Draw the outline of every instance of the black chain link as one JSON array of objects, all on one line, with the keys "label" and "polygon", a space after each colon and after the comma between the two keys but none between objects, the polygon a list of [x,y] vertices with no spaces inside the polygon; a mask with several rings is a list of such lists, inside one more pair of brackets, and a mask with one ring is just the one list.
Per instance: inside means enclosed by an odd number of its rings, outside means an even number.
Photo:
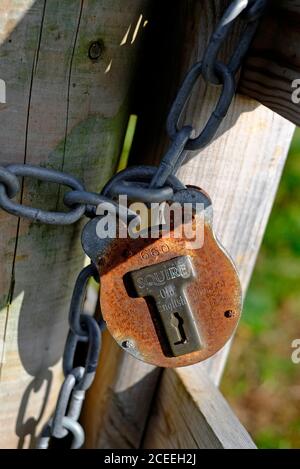
[{"label": "black chain link", "polygon": [[[235,93],[236,85],[235,77],[256,31],[259,20],[266,6],[267,0],[234,0],[226,10],[209,41],[202,61],[195,64],[187,74],[171,108],[167,121],[167,130],[172,142],[159,167],[141,166],[128,168],[114,176],[106,185],[101,194],[86,191],[84,185],[74,177],[62,172],[30,165],[13,164],[0,168],[0,208],[16,216],[47,224],[66,225],[77,222],[83,215],[95,217],[97,205],[103,204],[108,211],[112,211],[127,222],[138,215],[126,207],[115,203],[112,199],[119,194],[128,195],[129,199],[147,202],[159,202],[172,199],[175,192],[186,188],[174,175],[183,162],[189,150],[196,150],[204,147],[211,141],[225,116]],[[71,448],[80,448],[84,442],[84,431],[78,420],[80,415],[86,391],[92,384],[97,367],[101,345],[101,331],[103,323],[84,313],[84,302],[89,279],[93,277],[99,281],[96,267],[91,264],[80,272],[73,291],[69,315],[69,331],[63,357],[63,367],[65,378],[60,391],[53,417],[46,424],[38,441],[37,448],[48,448],[58,439],[64,439],[68,434],[72,436]],[[192,137],[194,128],[185,124],[180,130],[179,121],[187,101],[197,80],[201,74],[208,83],[222,86],[221,95],[213,112],[204,128],[197,137]],[[70,187],[71,191],[66,193],[63,200],[68,211],[48,211],[24,205],[13,200],[22,191],[19,178],[31,177],[39,180]],[[238,17],[245,23],[238,44],[227,65],[218,60],[218,54]],[[83,363],[78,366],[78,352],[85,346]]]},{"label": "black chain link", "polygon": [[[235,84],[234,77],[226,65],[218,61],[215,65],[215,69],[220,77],[222,84],[222,91],[215,109],[208,120],[204,128],[197,137],[188,139],[185,144],[183,150],[196,150],[204,147],[211,141],[225,116],[232,101],[232,99],[235,93]],[[191,93],[197,79],[202,73],[204,63],[200,62],[193,66],[187,75],[179,91],[171,108],[167,121],[167,131],[171,139],[176,142],[180,134],[180,131],[178,127],[178,122],[187,101]]]},{"label": "black chain link", "polygon": [[[8,212],[16,216],[25,218],[47,224],[66,225],[77,222],[85,213],[85,205],[79,205],[75,206],[68,212],[57,212],[47,211],[23,205],[11,200],[12,196],[16,195],[16,191],[12,191],[13,187],[7,178],[0,186],[0,206]],[[74,190],[84,190],[82,183],[74,177],[62,172],[31,165],[11,164],[2,169],[2,175],[5,171],[16,178],[19,177],[29,177],[43,181],[67,186]],[[16,184],[16,180],[13,182]]]},{"label": "black chain link", "polygon": [[[120,206],[107,197],[97,193],[87,192],[83,184],[76,178],[66,173],[33,165],[25,164],[12,164],[5,167],[0,167],[0,207],[7,212],[15,216],[46,224],[61,225],[67,225],[75,223],[84,215],[91,216],[95,216],[95,210],[98,205],[105,204],[108,211],[113,209],[121,218],[126,220],[136,216],[134,212]],[[17,177],[27,177],[64,186],[70,187],[72,190],[66,193],[64,197],[64,202],[69,211],[48,211],[23,205],[13,200],[21,190],[21,186]]]},{"label": "black chain link", "polygon": [[[204,147],[212,140],[228,110],[235,93],[236,86],[235,77],[239,69],[252,41],[262,15],[267,5],[267,0],[234,0],[228,7],[223,15],[210,39],[204,54],[202,61],[194,65],[188,73],[181,86],[170,111],[167,121],[167,131],[171,140],[175,140],[179,132],[178,122],[195,83],[198,77],[202,75],[209,84],[222,85],[222,91],[219,100],[215,109],[201,133],[197,137],[189,139],[186,143],[185,150],[198,150]],[[219,52],[231,31],[233,26],[239,17],[245,24],[237,45],[232,56],[227,64],[222,63],[218,59]]]}]

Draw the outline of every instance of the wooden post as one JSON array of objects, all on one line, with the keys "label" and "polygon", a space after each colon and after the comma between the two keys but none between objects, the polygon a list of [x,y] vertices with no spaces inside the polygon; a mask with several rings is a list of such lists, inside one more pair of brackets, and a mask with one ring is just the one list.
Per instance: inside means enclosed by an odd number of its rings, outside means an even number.
[{"label": "wooden post", "polygon": [[[15,162],[34,163],[68,171],[84,180],[89,190],[98,190],[115,170],[130,109],[130,87],[142,32],[148,33],[148,46],[143,49],[144,64],[138,68],[134,111],[140,115],[133,160],[139,163],[158,163],[167,144],[164,128],[167,109],[183,76],[194,61],[201,59],[206,42],[227,1],[168,0],[161,2],[146,0],[50,0],[13,0],[0,6],[0,79],[6,82],[7,102],[0,105],[1,164]],[[0,440],[3,447],[30,447],[43,422],[52,411],[62,377],[60,360],[67,331],[67,313],[74,280],[84,261],[80,243],[80,223],[71,227],[46,227],[19,220],[0,212],[2,234],[0,244],[2,256],[0,282],[0,353],[1,359],[0,400],[6,404],[0,408]],[[194,156],[181,170],[179,176],[186,182],[201,185],[213,198],[216,233],[236,261],[245,292],[271,208],[293,130],[290,123],[249,98],[238,96],[212,145]],[[83,419],[87,432],[87,447],[138,447],[144,443],[151,447],[151,422],[148,418],[153,396],[161,396],[158,378],[162,371],[127,357],[106,334],[97,380],[90,392]],[[255,85],[258,76],[251,76],[252,53],[239,88],[297,122],[297,107],[286,104],[290,95],[285,95],[284,103],[268,99],[269,92],[276,94],[276,82],[267,79],[270,62],[264,61],[258,78],[272,91]],[[201,128],[214,104],[218,91],[200,82],[185,119]],[[61,193],[57,187],[26,180],[22,194],[23,202],[46,207],[61,206]],[[191,369],[200,376],[205,366],[216,384],[219,380],[227,354],[222,350],[216,357]],[[162,389],[169,378],[180,384],[184,379],[176,371],[162,374]],[[297,55],[291,54],[287,59],[292,76],[300,70]],[[299,14],[298,1],[278,2],[293,12]],[[100,58],[91,59],[88,53],[93,42],[100,48]],[[230,43],[223,51],[223,58],[228,56],[238,34],[237,27]],[[269,39],[268,57],[273,49],[280,51],[279,44]],[[255,60],[267,52],[256,46]],[[289,79],[283,81],[286,94],[289,84]]]},{"label": "wooden post", "polygon": [[[115,171],[129,115],[130,86],[147,15],[148,0],[52,0],[48,2],[41,0],[14,0],[0,4],[0,77],[6,84],[6,104],[0,104],[0,135],[1,145],[0,164],[16,163],[32,163],[69,172],[83,180],[89,190],[98,190]],[[75,278],[85,262],[80,243],[80,223],[66,227],[44,226],[17,219],[0,210],[1,227],[0,250],[1,254],[0,293],[0,346],[1,368],[0,397],[0,446],[7,448],[32,446],[42,424],[52,411],[62,377],[60,361],[67,332],[67,320],[69,303]],[[61,190],[56,186],[26,180],[21,197],[24,203],[45,208],[61,207]],[[94,42],[100,54],[89,58],[89,49]]]},{"label": "wooden post", "polygon": [[[247,286],[263,236],[294,129],[294,125],[257,102],[245,96],[238,95],[232,104],[227,116],[212,143],[208,148],[194,154],[178,173],[185,183],[198,185],[208,192],[212,199],[214,210],[214,225],[217,236],[236,262],[245,294]],[[157,164],[168,144],[165,132],[165,121],[169,107],[178,86],[189,67],[197,60],[201,60],[207,40],[227,2],[206,0],[199,2],[191,0],[184,2],[177,0],[164,2],[152,10],[152,15],[149,19],[148,39],[144,54],[145,62],[139,73],[139,85],[136,90],[136,108],[139,118],[133,154],[133,163]],[[121,448],[140,447],[145,440],[147,447],[154,447],[161,435],[153,436],[157,426],[147,425],[153,397],[162,400],[167,379],[177,379],[170,371],[160,371],[137,361],[133,367],[133,360],[118,349],[107,336],[106,350],[111,351],[100,364],[95,385],[90,391],[83,421],[87,427],[89,447]],[[199,80],[192,99],[186,110],[184,117],[185,122],[193,123],[198,130],[202,128],[215,104],[219,91]],[[226,359],[227,347],[212,359],[192,368],[194,374],[201,373],[205,367],[215,384],[219,382]],[[222,52],[225,61],[238,36],[237,27],[228,46]],[[162,372],[162,389],[154,382]],[[109,375],[105,371],[105,366],[110,369]]]},{"label": "wooden post", "polygon": [[[299,126],[300,124],[299,98],[300,58],[299,50],[300,34],[299,28],[300,20],[300,0],[274,0],[269,2],[269,10],[260,27],[246,62],[239,89],[243,93],[257,100]],[[297,99],[292,99],[293,91]]]},{"label": "wooden post", "polygon": [[164,372],[154,404],[143,443],[143,448],[161,448],[172,449],[177,448],[186,449],[197,448],[206,449],[210,448],[221,449],[254,449],[255,446],[249,435],[241,424],[220,392],[209,379],[204,369],[198,369],[196,374],[193,367],[187,367],[176,370],[168,369]]}]

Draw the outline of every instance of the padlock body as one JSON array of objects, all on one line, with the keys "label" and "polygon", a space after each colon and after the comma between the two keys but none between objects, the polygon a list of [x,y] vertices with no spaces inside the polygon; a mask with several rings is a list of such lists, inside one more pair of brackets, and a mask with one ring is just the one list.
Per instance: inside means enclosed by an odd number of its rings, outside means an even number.
[{"label": "padlock body", "polygon": [[[158,366],[171,367],[190,365],[206,359],[213,355],[225,345],[235,330],[241,313],[242,301],[240,284],[236,270],[231,260],[216,240],[210,222],[204,221],[203,245],[198,248],[191,247],[191,243],[183,236],[179,238],[171,235],[157,239],[143,238],[132,239],[128,238],[112,240],[99,265],[101,284],[100,305],[104,319],[110,332],[121,347],[139,359]],[[173,272],[179,265],[177,259],[185,259],[193,271],[193,275],[184,284],[180,281],[179,285],[184,295],[175,295],[176,299],[157,304],[157,292],[145,291],[145,295],[138,290],[145,280],[151,283],[153,272],[160,282],[158,286],[165,296],[164,288],[169,289],[172,283],[168,278],[168,268]],[[171,329],[166,331],[167,318],[161,315],[165,312],[176,316],[169,316],[172,320]],[[178,318],[178,341],[177,339],[175,318]],[[153,265],[154,270],[148,270]],[[182,321],[183,317],[189,321]]]}]

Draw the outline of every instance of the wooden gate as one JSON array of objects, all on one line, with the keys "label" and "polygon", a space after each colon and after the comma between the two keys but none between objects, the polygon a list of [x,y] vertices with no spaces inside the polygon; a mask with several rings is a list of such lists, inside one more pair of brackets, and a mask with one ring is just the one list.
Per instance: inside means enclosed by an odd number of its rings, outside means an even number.
[{"label": "wooden gate", "polygon": [[[157,163],[166,147],[165,120],[169,106],[188,67],[202,56],[208,38],[228,1],[222,0],[166,0],[162,3],[151,0],[13,0],[0,2],[0,78],[6,84],[6,103],[0,104],[0,163],[33,163],[70,172],[83,180],[89,190],[99,191],[117,167],[129,116],[133,113],[138,115],[138,124],[131,155],[131,163]],[[239,92],[212,144],[194,155],[179,171],[179,177],[186,183],[199,185],[211,195],[214,209],[214,225],[217,236],[236,262],[245,294],[274,199],[294,129],[300,121],[299,107],[291,98],[293,80],[300,77],[299,39],[300,1],[278,1],[267,14],[249,54],[239,85]],[[67,331],[67,312],[75,277],[85,261],[80,245],[80,223],[69,227],[44,226],[17,219],[1,211],[0,333],[1,379],[0,384],[0,447],[30,447],[53,409],[62,379],[61,358]],[[100,363],[95,382],[89,393],[82,417],[89,448],[255,448],[254,444],[218,389],[230,344],[206,362],[188,368],[161,370],[137,361],[125,354],[105,332]],[[199,81],[192,104],[187,107],[185,118],[199,129],[205,123],[219,93],[218,89]],[[47,206],[60,201],[59,188],[29,183],[25,180],[21,196],[23,203]],[[239,33],[236,27],[232,37],[232,48]],[[225,59],[230,53],[230,46],[221,51]]]}]

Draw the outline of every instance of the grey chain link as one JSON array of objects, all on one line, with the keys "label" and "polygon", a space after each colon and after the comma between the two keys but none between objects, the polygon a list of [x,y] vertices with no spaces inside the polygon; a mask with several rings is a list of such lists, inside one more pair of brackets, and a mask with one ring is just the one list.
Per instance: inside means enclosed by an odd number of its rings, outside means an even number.
[{"label": "grey chain link", "polygon": [[[267,0],[234,0],[228,7],[211,37],[201,62],[196,63],[187,74],[171,108],[167,121],[167,130],[172,142],[158,168],[147,166],[130,167],[115,175],[106,185],[100,194],[86,191],[84,185],[74,177],[62,172],[31,165],[13,164],[0,168],[0,207],[11,214],[45,224],[66,225],[77,222],[84,214],[94,218],[98,204],[107,204],[107,210],[113,210],[123,220],[128,221],[138,215],[126,207],[116,204],[113,198],[120,194],[126,194],[132,201],[157,202],[171,200],[175,192],[186,188],[174,175],[183,162],[189,150],[197,150],[207,145],[213,138],[227,112],[235,93],[236,85],[235,77],[247,52],[267,3]],[[98,362],[101,345],[101,331],[103,323],[84,313],[83,306],[88,282],[91,277],[97,278],[98,272],[92,264],[82,270],[77,278],[72,297],[69,315],[69,332],[66,342],[63,359],[63,369],[65,378],[61,388],[53,416],[45,425],[37,444],[38,449],[46,448],[71,434],[71,448],[81,448],[84,442],[84,430],[78,422],[86,392],[93,382]],[[196,81],[201,74],[208,83],[222,86],[221,95],[212,114],[198,137],[192,137],[194,130],[192,126],[184,125],[180,130],[179,121]],[[72,188],[64,196],[63,200],[68,211],[48,211],[24,205],[13,200],[22,191],[19,178],[28,177]],[[235,22],[239,17],[245,24],[236,48],[227,64],[218,60],[218,55]],[[78,366],[78,348],[83,344],[85,348],[84,352],[85,358],[82,364]]]},{"label": "grey chain link", "polygon": [[[42,449],[48,448],[58,439],[62,439],[71,434],[72,437],[71,448],[80,448],[84,442],[84,431],[78,420],[80,415],[86,392],[93,382],[98,363],[101,345],[101,325],[92,317],[84,313],[84,303],[88,281],[93,278],[99,281],[97,269],[92,263],[81,271],[77,278],[74,289],[71,301],[69,315],[69,332],[66,343],[63,358],[63,369],[65,378],[60,390],[55,410],[52,418],[47,422],[37,443],[37,448]],[[84,343],[87,350],[83,365],[75,364],[75,354],[79,343]]]}]

